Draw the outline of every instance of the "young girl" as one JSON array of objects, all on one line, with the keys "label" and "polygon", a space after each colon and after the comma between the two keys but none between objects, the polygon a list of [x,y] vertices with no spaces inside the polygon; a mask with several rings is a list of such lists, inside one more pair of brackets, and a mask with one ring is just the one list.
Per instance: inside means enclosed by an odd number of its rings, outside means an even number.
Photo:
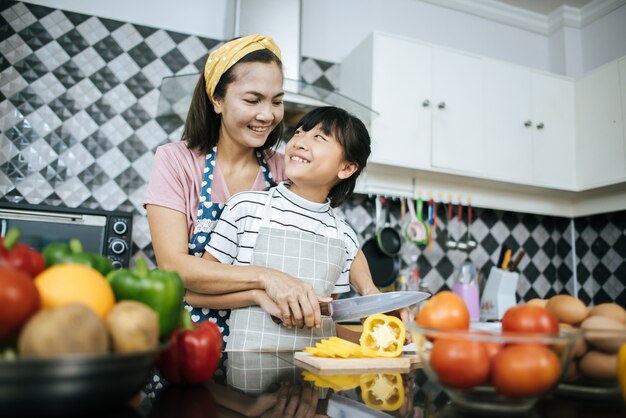
[{"label": "young girl", "polygon": [[[357,235],[344,221],[337,219],[333,210],[352,194],[358,175],[365,166],[370,153],[370,139],[366,128],[359,119],[336,107],[323,107],[314,110],[303,117],[285,150],[285,174],[290,180],[266,191],[242,192],[229,199],[214,230],[203,257],[227,264],[263,266],[282,271],[311,285],[317,296],[326,297],[349,290],[349,269],[358,249]],[[280,316],[280,309],[263,293],[239,292],[238,309],[232,309],[228,350],[298,350],[320,339],[335,335],[332,318],[324,317],[320,326],[312,328],[295,328],[278,325],[272,321],[270,314]],[[221,303],[209,295],[202,305],[217,307]]]}]

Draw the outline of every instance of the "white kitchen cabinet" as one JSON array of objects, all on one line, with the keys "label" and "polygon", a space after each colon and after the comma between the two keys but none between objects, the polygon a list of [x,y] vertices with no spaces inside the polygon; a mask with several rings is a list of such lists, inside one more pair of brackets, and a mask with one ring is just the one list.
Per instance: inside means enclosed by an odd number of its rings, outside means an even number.
[{"label": "white kitchen cabinet", "polygon": [[431,163],[434,167],[461,174],[480,175],[483,171],[484,161],[483,134],[484,130],[481,117],[483,110],[483,88],[482,59],[477,57],[434,47],[433,52],[432,90],[429,98],[431,105],[432,125],[431,129],[432,145]]},{"label": "white kitchen cabinet", "polygon": [[576,152],[577,184],[579,189],[587,189],[617,183],[626,180],[626,148],[624,138],[624,117],[620,87],[620,67],[623,74],[624,63],[615,61],[604,66],[576,81],[576,127],[577,131]]},{"label": "white kitchen cabinet", "polygon": [[535,122],[533,126],[533,185],[543,186],[569,190],[574,190],[576,186],[575,167],[575,143],[576,139],[575,122],[575,108],[574,85],[573,81],[559,77],[538,72],[532,70],[531,77],[532,120]]},{"label": "white kitchen cabinet", "polygon": [[370,129],[372,144],[371,162],[414,169],[430,169],[430,142],[431,121],[429,108],[424,108],[422,102],[430,96],[431,48],[413,41],[390,35],[374,33],[355,49],[341,64],[341,93],[370,107],[380,114],[372,122]]},{"label": "white kitchen cabinet", "polygon": [[480,100],[481,84],[480,58],[438,48],[398,36],[375,32],[353,51],[341,64],[341,93],[370,107],[380,114],[371,123],[372,147],[371,162],[414,169],[446,171],[460,173],[478,174],[482,168],[481,158]]},{"label": "white kitchen cabinet", "polygon": [[575,140],[574,117],[575,113],[574,86],[572,81],[538,72],[530,69],[493,60],[484,60],[483,72],[484,78],[483,104],[484,110],[482,115],[484,130],[485,165],[484,170],[485,176],[491,179],[515,182],[571,190],[575,188],[575,155],[574,150]]}]

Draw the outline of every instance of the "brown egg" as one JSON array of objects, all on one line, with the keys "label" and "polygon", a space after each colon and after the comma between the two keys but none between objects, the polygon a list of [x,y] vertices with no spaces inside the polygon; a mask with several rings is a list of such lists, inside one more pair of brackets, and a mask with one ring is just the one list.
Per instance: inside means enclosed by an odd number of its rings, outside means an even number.
[{"label": "brown egg", "polygon": [[581,322],[581,328],[588,343],[597,349],[607,353],[617,353],[620,347],[626,343],[626,325],[610,317],[596,316],[592,316]]},{"label": "brown egg", "polygon": [[529,300],[526,304],[526,305],[533,306],[539,306],[543,308],[545,308],[548,301],[547,299],[534,298],[534,299]]},{"label": "brown egg", "polygon": [[[578,358],[585,354],[587,350],[587,341],[583,338],[578,338],[573,348],[572,352],[573,358]],[[565,333],[571,333],[576,334],[582,337],[582,331],[578,328],[566,323],[559,323],[560,330]]]},{"label": "brown egg", "polygon": [[609,317],[619,321],[626,324],[626,310],[619,305],[612,303],[603,303],[591,308],[589,315],[592,316],[600,316]]},{"label": "brown egg", "polygon": [[553,313],[557,317],[559,321],[572,325],[580,324],[587,316],[587,309],[584,303],[575,297],[568,295],[558,295],[549,299],[546,305],[546,309]]},{"label": "brown egg", "polygon": [[615,380],[617,377],[617,355],[613,354],[608,354],[598,351],[592,350],[582,357],[579,363],[579,369],[582,375],[590,379],[605,380]]}]

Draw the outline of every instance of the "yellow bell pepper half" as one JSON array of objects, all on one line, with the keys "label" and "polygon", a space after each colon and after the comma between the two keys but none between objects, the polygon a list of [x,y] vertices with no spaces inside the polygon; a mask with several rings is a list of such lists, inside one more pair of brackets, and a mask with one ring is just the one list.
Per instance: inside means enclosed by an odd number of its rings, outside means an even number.
[{"label": "yellow bell pepper half", "polygon": [[406,333],[406,329],[402,321],[397,317],[381,314],[376,314],[368,317],[363,324],[363,330],[360,339],[360,344],[364,354],[382,357],[396,357],[400,355],[405,341]]},{"label": "yellow bell pepper half", "polygon": [[401,407],[405,399],[404,386],[401,375],[397,373],[393,374],[370,374],[361,376],[361,382],[360,384],[362,401],[370,408],[381,411],[396,411]]}]

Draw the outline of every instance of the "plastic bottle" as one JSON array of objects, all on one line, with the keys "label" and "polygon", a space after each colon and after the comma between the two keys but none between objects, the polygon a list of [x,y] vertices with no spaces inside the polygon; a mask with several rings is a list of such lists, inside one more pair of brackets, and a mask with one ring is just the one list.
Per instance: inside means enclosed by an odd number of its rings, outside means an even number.
[{"label": "plastic bottle", "polygon": [[479,293],[479,287],[477,283],[477,272],[475,266],[471,263],[464,263],[458,272],[456,280],[452,290],[453,292],[463,299],[467,307],[472,321],[478,321],[480,318]]}]

